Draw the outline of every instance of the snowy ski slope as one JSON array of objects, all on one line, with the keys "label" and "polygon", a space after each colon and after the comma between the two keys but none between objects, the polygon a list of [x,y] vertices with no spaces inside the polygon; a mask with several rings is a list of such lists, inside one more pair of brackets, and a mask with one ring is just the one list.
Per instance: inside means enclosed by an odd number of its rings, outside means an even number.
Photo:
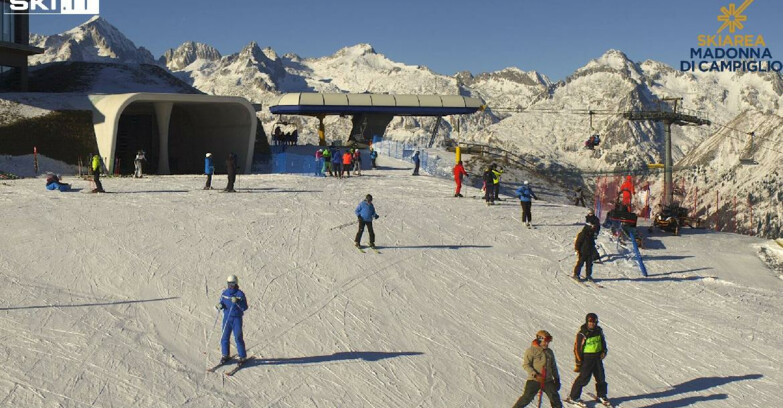
[{"label": "snowy ski slope", "polygon": [[[521,393],[526,376],[520,359],[538,329],[551,331],[565,396],[574,378],[572,341],[587,312],[597,312],[608,339],[609,353],[605,362],[610,397],[622,407],[775,407],[783,405],[783,318],[782,281],[755,255],[762,239],[686,229],[681,237],[653,234],[643,252],[650,277],[642,278],[629,252],[600,237],[611,258],[593,272],[604,288],[582,286],[568,278],[574,261],[573,240],[584,218],[584,209],[543,201],[533,202],[533,230],[521,227],[519,204],[512,198],[487,208],[470,186],[462,199],[452,198],[453,182],[426,176],[412,177],[404,164],[381,157],[385,169],[341,180],[285,175],[240,175],[237,195],[202,190],[203,176],[162,176],[102,180],[108,194],[46,192],[42,178],[0,182],[0,276],[0,353],[0,407],[510,407]],[[204,370],[219,358],[219,324],[214,307],[228,274],[237,274],[251,304],[243,322],[248,353],[259,358],[231,378]],[[351,245],[356,226],[333,228],[355,220],[353,210],[366,193],[373,194],[380,219],[374,222],[380,253],[360,253]],[[89,188],[88,182],[69,178],[77,188]],[[226,178],[216,175],[215,186],[222,188]],[[537,186],[537,195],[546,197],[546,186]]]}]

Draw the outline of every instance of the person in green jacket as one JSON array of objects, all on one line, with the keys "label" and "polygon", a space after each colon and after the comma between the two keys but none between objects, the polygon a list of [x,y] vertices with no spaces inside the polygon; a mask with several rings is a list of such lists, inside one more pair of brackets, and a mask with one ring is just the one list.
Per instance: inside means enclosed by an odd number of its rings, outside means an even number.
[{"label": "person in green jacket", "polygon": [[561,408],[562,404],[558,392],[560,388],[560,378],[554,354],[552,350],[548,347],[553,338],[547,330],[541,330],[536,333],[536,339],[532,341],[531,347],[526,350],[523,359],[523,367],[528,375],[523,394],[517,401],[513,407],[516,408],[522,408],[529,404],[535,397],[538,392],[543,389],[549,400],[552,408]]},{"label": "person in green jacket", "polygon": [[608,386],[605,380],[605,374],[604,367],[602,362],[608,351],[602,328],[598,326],[598,316],[594,313],[588,313],[582,326],[576,336],[574,347],[576,363],[575,371],[579,373],[573,384],[566,402],[577,404],[585,404],[580,399],[583,387],[589,383],[591,375],[595,377],[596,383],[596,399],[605,406],[612,406],[607,398]]},{"label": "person in green jacket", "polygon": [[99,193],[105,192],[100,181],[101,165],[101,160],[99,155],[95,154],[92,158],[91,166],[93,174],[93,180],[95,184],[95,188],[91,191],[94,193]]}]

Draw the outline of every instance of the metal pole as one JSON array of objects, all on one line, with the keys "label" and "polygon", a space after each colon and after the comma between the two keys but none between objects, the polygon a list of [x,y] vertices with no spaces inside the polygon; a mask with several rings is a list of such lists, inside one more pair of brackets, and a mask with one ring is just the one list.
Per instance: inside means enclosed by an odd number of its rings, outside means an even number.
[{"label": "metal pole", "polygon": [[671,133],[671,121],[665,121],[665,160],[664,167],[665,165],[664,174],[664,204],[667,206],[673,203],[672,176],[672,168],[673,166],[671,148],[672,150]]}]

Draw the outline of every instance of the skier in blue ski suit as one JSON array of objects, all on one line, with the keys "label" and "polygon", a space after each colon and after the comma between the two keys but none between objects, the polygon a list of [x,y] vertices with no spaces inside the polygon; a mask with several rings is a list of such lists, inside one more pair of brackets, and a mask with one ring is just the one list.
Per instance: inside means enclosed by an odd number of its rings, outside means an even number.
[{"label": "skier in blue ski suit", "polygon": [[529,227],[532,220],[531,209],[531,203],[533,198],[538,199],[529,185],[529,181],[524,181],[524,184],[517,189],[515,193],[518,198],[520,199],[520,203],[522,207],[522,222],[525,223]]},{"label": "skier in blue ski suit", "polygon": [[230,336],[233,331],[240,362],[247,358],[242,328],[243,324],[243,314],[248,309],[247,300],[244,293],[238,288],[238,278],[234,275],[230,275],[227,280],[227,288],[222,293],[220,301],[215,307],[219,310],[223,310],[223,318],[222,325],[223,329],[221,341],[221,350],[222,354],[221,363],[225,363],[230,358]]}]

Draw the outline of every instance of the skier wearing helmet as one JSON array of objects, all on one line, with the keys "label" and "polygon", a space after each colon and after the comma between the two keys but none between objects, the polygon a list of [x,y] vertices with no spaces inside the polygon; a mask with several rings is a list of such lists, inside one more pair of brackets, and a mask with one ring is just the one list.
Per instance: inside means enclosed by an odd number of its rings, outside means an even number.
[{"label": "skier wearing helmet", "polygon": [[566,402],[577,405],[586,406],[580,398],[583,387],[589,383],[591,375],[595,377],[596,383],[596,400],[606,406],[612,406],[607,398],[608,386],[605,380],[605,373],[602,361],[605,357],[608,351],[605,338],[601,329],[598,325],[598,316],[594,313],[588,313],[585,318],[585,322],[577,333],[574,346],[574,353],[576,361],[576,366],[574,371],[579,373],[573,384]]},{"label": "skier wearing helmet", "polygon": [[222,356],[219,364],[224,364],[230,360],[230,337],[233,332],[239,358],[238,366],[242,364],[247,360],[246,350],[243,335],[243,314],[248,308],[247,300],[244,293],[239,288],[238,279],[234,274],[227,277],[227,288],[222,292],[220,301],[215,307],[223,312],[221,347]]},{"label": "skier wearing helmet", "polygon": [[518,198],[519,198],[522,209],[522,216],[521,221],[529,228],[531,228],[531,224],[532,218],[531,211],[532,199],[538,200],[538,198],[534,193],[527,180],[518,188],[515,193]]},{"label": "skier wearing helmet", "polygon": [[537,393],[541,390],[547,395],[553,408],[561,408],[562,404],[558,392],[560,388],[560,379],[555,358],[553,351],[549,348],[549,344],[552,340],[551,334],[545,330],[541,330],[536,333],[536,338],[532,341],[531,345],[526,351],[523,358],[523,368],[528,374],[528,376],[522,396],[515,403],[514,408],[522,408],[529,404],[535,397]]}]

